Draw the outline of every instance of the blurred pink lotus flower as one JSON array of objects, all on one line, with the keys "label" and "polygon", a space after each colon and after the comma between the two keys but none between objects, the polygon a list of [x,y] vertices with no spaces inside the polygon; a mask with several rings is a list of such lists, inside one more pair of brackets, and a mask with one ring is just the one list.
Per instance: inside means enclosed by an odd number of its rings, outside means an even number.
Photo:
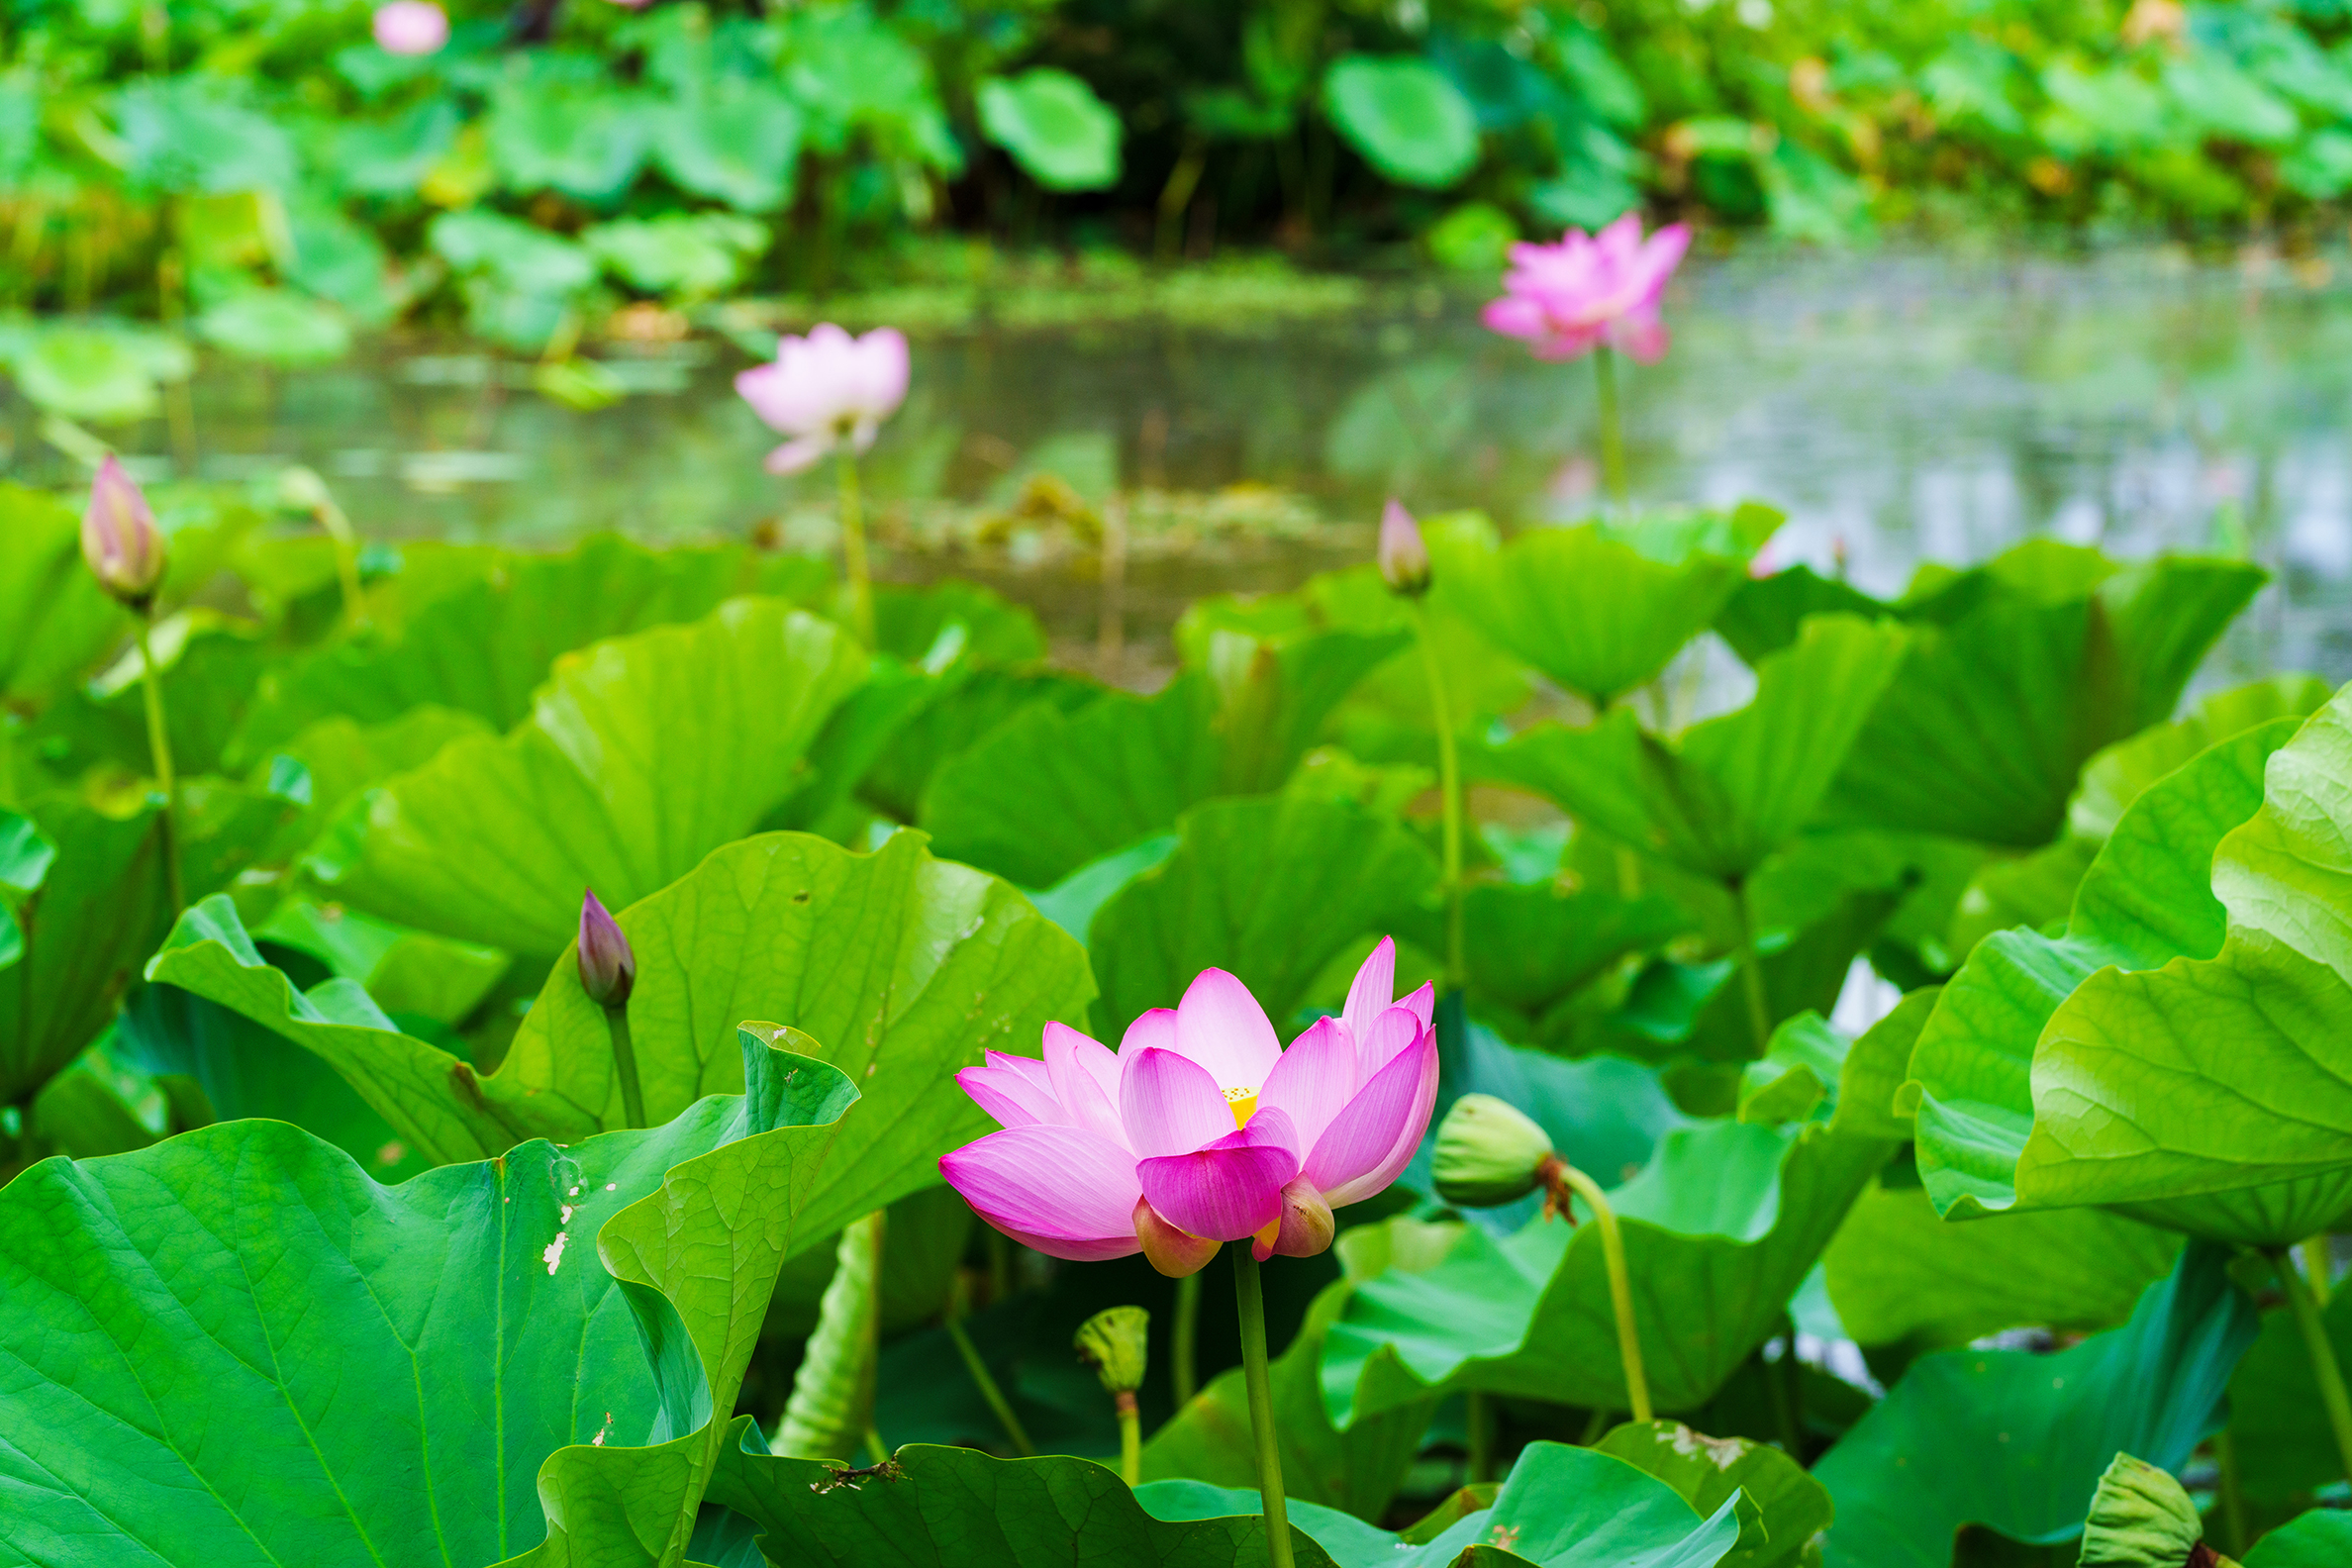
[{"label": "blurred pink lotus flower", "polygon": [[1387,1189],[1411,1159],[1432,1116],[1438,1073],[1430,985],[1393,1005],[1395,948],[1385,937],[1357,972],[1341,1016],[1318,1021],[1283,1051],[1264,1010],[1233,975],[1213,967],[1197,976],[1176,1009],[1146,1012],[1129,1027],[1117,1053],[1058,1023],[1045,1025],[1042,1061],[991,1051],[985,1065],[958,1073],[958,1084],[1005,1127],[941,1158],[942,1174],[986,1221],[1025,1245],[1057,1257],[1088,1262],[1143,1252],[1162,1273],[1180,1277],[1205,1266],[1222,1242],[1251,1238],[1253,1257],[1313,1255],[1329,1247],[1333,1210]]},{"label": "blurred pink lotus flower", "polygon": [[1416,518],[1393,496],[1386,503],[1379,529],[1376,550],[1376,565],[1386,585],[1395,593],[1415,598],[1426,591],[1430,580],[1430,560]]},{"label": "blurred pink lotus flower", "polygon": [[393,0],[374,11],[372,28],[375,41],[385,51],[405,55],[424,55],[437,52],[445,46],[449,33],[448,20],[441,7],[431,0]]},{"label": "blurred pink lotus flower", "polygon": [[152,510],[143,491],[111,452],[96,470],[81,525],[80,541],[86,564],[106,592],[126,604],[142,609],[150,602],[164,570],[166,548]]},{"label": "blurred pink lotus flower", "polygon": [[1686,252],[1691,237],[1686,225],[1668,225],[1643,239],[1639,215],[1630,211],[1592,237],[1572,228],[1554,245],[1516,244],[1510,250],[1513,267],[1504,280],[1505,295],[1487,304],[1482,319],[1492,331],[1528,341],[1535,357],[1550,360],[1571,360],[1607,343],[1642,363],[1654,362],[1664,354],[1669,337],[1656,309],[1663,289]]},{"label": "blurred pink lotus flower", "polygon": [[736,376],[735,388],[767,426],[793,439],[773,450],[765,460],[768,471],[781,475],[805,470],[845,441],[859,454],[871,446],[880,425],[903,401],[910,381],[907,339],[896,329],[882,327],[855,339],[837,325],[820,323],[805,338],[784,336],[775,361],[743,371]]}]

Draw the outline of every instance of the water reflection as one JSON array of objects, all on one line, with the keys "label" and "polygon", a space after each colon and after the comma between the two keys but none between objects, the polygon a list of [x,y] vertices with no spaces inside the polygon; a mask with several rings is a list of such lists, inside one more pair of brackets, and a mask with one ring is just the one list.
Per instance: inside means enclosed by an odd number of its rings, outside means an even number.
[{"label": "water reflection", "polygon": [[[2242,544],[2282,577],[2224,650],[2216,678],[2274,661],[2352,677],[2352,297],[2281,262],[2218,269],[2148,250],[2078,260],[1927,257],[1737,258],[1689,266],[1670,301],[1674,351],[1626,381],[1632,479],[1638,497],[1661,501],[1768,499],[1792,515],[1774,556],[1826,564],[1841,548],[1864,587],[1894,591],[1920,559],[1968,560],[2038,533],[2133,552]],[[1029,477],[1050,472],[1097,506],[1117,486],[1174,493],[1185,527],[1160,553],[1138,549],[1127,594],[1131,622],[1145,634],[1165,627],[1189,594],[1284,584],[1367,545],[1378,498],[1394,490],[1424,511],[1480,505],[1511,526],[1574,515],[1594,502],[1594,397],[1588,365],[1541,366],[1475,326],[1474,299],[1397,288],[1366,321],[1232,332],[1164,328],[971,335],[917,343],[914,396],[875,451],[870,489],[896,508],[897,576],[976,572],[1042,606],[1063,637],[1092,637],[1090,574],[1014,524],[948,549],[944,517],[1018,505]],[[326,473],[368,533],[543,542],[606,527],[653,539],[744,532],[765,518],[822,530],[825,475],[779,485],[757,463],[772,439],[731,395],[734,349],[698,343],[623,365],[636,395],[605,412],[576,414],[529,391],[529,367],[392,348],[325,370],[282,376],[226,369],[196,388],[206,474],[230,479],[299,459]],[[64,477],[21,404],[11,409],[20,475]],[[131,450],[166,450],[161,424],[129,437]]]}]

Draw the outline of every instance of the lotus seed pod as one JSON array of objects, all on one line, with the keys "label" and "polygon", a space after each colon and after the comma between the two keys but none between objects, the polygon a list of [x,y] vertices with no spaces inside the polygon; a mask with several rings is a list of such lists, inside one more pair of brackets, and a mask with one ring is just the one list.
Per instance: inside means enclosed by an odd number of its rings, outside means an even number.
[{"label": "lotus seed pod", "polygon": [[2101,1479],[2089,1511],[2080,1559],[2081,1568],[2185,1568],[2201,1545],[2202,1519],[2188,1493],[2168,1471],[2119,1451]]},{"label": "lotus seed pod", "polygon": [[1115,1395],[1133,1393],[1143,1381],[1146,1369],[1149,1316],[1146,1310],[1132,1305],[1107,1309],[1086,1320],[1073,1338],[1081,1359],[1094,1367],[1106,1391]]},{"label": "lotus seed pod", "polygon": [[592,891],[585,891],[577,939],[577,958],[582,986],[592,1000],[609,1009],[625,1006],[633,989],[637,968],[632,947],[616,922]]},{"label": "lotus seed pod", "polygon": [[1392,498],[1386,503],[1379,531],[1376,559],[1381,576],[1394,593],[1417,598],[1427,590],[1430,580],[1430,559],[1416,520],[1398,500]]},{"label": "lotus seed pod", "polygon": [[1484,1208],[1508,1203],[1533,1191],[1542,1183],[1545,1164],[1555,1156],[1551,1141],[1540,1126],[1508,1102],[1486,1094],[1468,1094],[1455,1101],[1439,1127],[1433,1162],[1434,1185],[1441,1199],[1458,1206]]},{"label": "lotus seed pod", "polygon": [[111,453],[104,458],[95,475],[81,527],[81,547],[88,567],[108,594],[142,612],[151,601],[164,570],[165,545],[152,511],[142,490]]}]

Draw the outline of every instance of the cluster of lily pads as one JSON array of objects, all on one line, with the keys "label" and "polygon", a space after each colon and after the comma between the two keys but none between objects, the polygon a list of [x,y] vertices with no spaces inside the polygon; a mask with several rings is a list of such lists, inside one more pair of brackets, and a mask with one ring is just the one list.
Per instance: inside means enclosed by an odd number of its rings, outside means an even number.
[{"label": "cluster of lily pads", "polygon": [[[2265,576],[2245,561],[2028,543],[1882,599],[1803,566],[1765,568],[1770,509],[1636,514],[1502,539],[1483,517],[1389,518],[1380,561],[1186,613],[1174,678],[1145,696],[1052,667],[1031,615],[968,583],[841,585],[828,560],[722,542],[656,549],[602,537],[557,553],[355,540],[323,491],[299,530],[187,494],[150,503],[109,463],[90,498],[0,492],[0,1562],[1019,1563],[1737,1565],[2344,1561],[2352,1312],[2328,1237],[2352,1204],[2352,700],[2303,675],[2183,696]],[[1189,1048],[1169,1008],[1220,969],[1303,1051],[1425,983],[1436,1079],[1392,1166],[1301,1197],[1233,1249],[1243,1284],[1239,1352],[1199,1299],[1216,1217],[1144,1172],[1138,1236],[1014,1243],[942,1184],[941,1157],[1087,1095],[1067,1032]]]}]

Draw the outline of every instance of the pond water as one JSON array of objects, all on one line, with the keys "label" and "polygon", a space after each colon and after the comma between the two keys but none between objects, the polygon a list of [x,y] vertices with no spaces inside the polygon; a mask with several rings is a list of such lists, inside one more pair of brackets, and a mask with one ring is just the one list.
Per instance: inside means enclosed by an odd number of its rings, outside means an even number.
[{"label": "pond water", "polygon": [[[1892,592],[1921,559],[1971,560],[2033,534],[2104,544],[2116,553],[2243,546],[2279,576],[2212,672],[2216,680],[2272,662],[2352,678],[2352,302],[2324,263],[2256,257],[2223,267],[2140,249],[2080,258],[1738,255],[1689,264],[1668,302],[1672,353],[1624,376],[1633,490],[1640,501],[1721,503],[1754,496],[1790,514],[1772,558],[1828,564],[1841,552],[1861,586]],[[1483,506],[1508,528],[1578,515],[1596,506],[1595,397],[1590,364],[1542,365],[1477,327],[1477,295],[1422,285],[1375,286],[1363,312],[1300,323],[970,332],[917,339],[914,394],[875,451],[868,473],[890,575],[976,574],[1036,605],[1071,648],[1092,640],[1101,592],[1092,555],[1052,544],[1052,527],[1002,516],[1029,474],[1051,471],[1098,505],[1114,486],[1140,487],[1124,608],[1131,637],[1147,643],[1197,592],[1281,586],[1365,549],[1379,499],[1394,491],[1421,511]],[[744,356],[727,343],[688,343],[624,365],[640,391],[608,410],[577,413],[531,392],[527,367],[389,345],[332,368],[280,375],[229,368],[200,377],[194,392],[204,473],[235,480],[294,459],[316,466],[370,535],[544,542],[607,527],[653,539],[741,534],[765,520],[797,542],[826,537],[831,476],[778,483],[758,467],[770,438],[730,391]],[[19,472],[68,476],[14,406]],[[159,420],[124,443],[161,456],[169,442]]]}]

